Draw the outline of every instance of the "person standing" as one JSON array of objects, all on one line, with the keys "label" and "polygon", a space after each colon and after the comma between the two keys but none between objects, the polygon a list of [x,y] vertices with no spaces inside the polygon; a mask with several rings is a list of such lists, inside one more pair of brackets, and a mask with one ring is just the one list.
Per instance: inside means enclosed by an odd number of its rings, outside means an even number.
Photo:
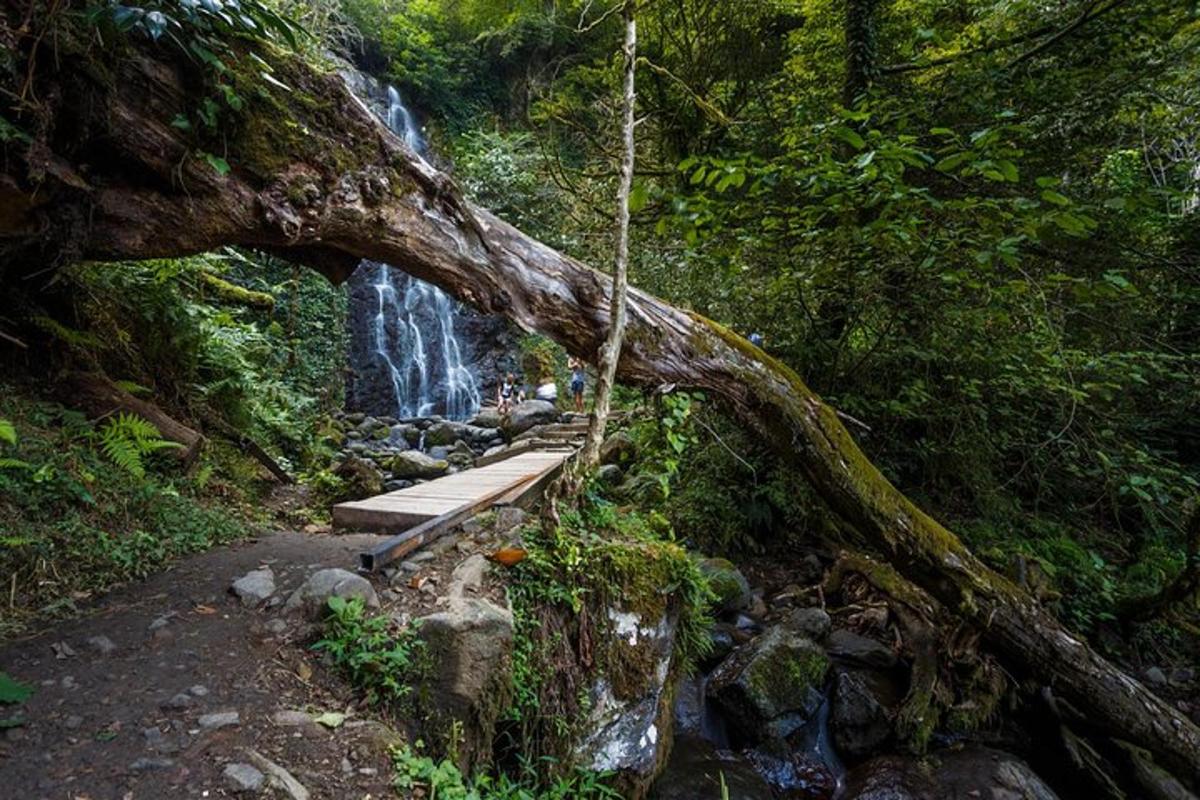
[{"label": "person standing", "polygon": [[581,359],[571,358],[568,363],[571,373],[570,389],[574,400],[576,413],[584,413],[584,398],[585,380],[586,376],[584,364]]},{"label": "person standing", "polygon": [[500,414],[505,414],[510,410],[517,398],[518,388],[516,384],[516,376],[512,373],[508,373],[498,387],[497,396],[497,406]]}]

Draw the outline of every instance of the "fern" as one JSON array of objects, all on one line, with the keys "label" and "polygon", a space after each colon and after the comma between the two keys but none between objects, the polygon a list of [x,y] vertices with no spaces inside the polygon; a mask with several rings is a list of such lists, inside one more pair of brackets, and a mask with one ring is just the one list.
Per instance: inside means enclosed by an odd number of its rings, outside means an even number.
[{"label": "fern", "polygon": [[153,424],[137,415],[122,412],[116,417],[110,418],[99,432],[99,446],[104,455],[117,466],[139,479],[145,477],[144,458],[157,451],[165,449],[182,448],[180,444],[163,439],[159,431]]},{"label": "fern", "polygon": [[0,441],[4,441],[11,445],[16,445],[18,440],[16,430],[13,424],[8,419],[0,418]]},{"label": "fern", "polygon": [[115,385],[132,395],[141,396],[152,394],[152,390],[135,382],[127,380],[119,380],[114,381]]}]

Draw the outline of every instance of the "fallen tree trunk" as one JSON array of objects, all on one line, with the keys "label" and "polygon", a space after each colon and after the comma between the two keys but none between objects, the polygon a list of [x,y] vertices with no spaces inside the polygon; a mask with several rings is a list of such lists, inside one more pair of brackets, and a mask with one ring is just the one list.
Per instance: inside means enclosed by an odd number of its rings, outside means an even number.
[{"label": "fallen tree trunk", "polygon": [[170,450],[185,466],[191,464],[199,453],[204,440],[199,432],[176,420],[154,404],[136,397],[101,374],[89,372],[74,372],[65,376],[62,381],[64,404],[85,412],[93,421],[123,413],[133,414],[150,422],[157,428],[162,438],[180,444],[180,448]]},{"label": "fallen tree trunk", "polygon": [[[9,263],[42,266],[48,258],[128,259],[178,256],[232,244],[264,248],[312,266],[336,281],[346,278],[361,258],[387,262],[487,312],[502,314],[561,343],[570,353],[594,362],[608,330],[609,278],[541,244],[463,199],[452,182],[404,146],[333,76],[318,75],[295,59],[268,53],[277,80],[293,88],[291,92],[269,87],[249,98],[236,124],[222,135],[232,173],[221,175],[193,154],[213,145],[171,123],[196,103],[197,68],[160,47],[129,46],[118,57],[94,52],[94,38],[65,26],[82,23],[58,21],[52,57],[36,49],[45,33],[8,31],[21,75],[29,74],[36,105],[15,112],[38,137],[0,173],[0,234]],[[630,288],[627,335],[617,371],[624,381],[645,385],[673,384],[705,390],[719,397],[805,475],[829,506],[857,528],[900,573],[978,628],[1010,666],[1027,672],[1088,712],[1096,725],[1153,753],[1181,779],[1200,783],[1200,728],[1087,646],[1017,587],[975,558],[956,536],[908,501],[864,456],[836,415],[792,370],[715,323]],[[25,10],[14,0],[3,0],[9,20],[21,20]]]}]

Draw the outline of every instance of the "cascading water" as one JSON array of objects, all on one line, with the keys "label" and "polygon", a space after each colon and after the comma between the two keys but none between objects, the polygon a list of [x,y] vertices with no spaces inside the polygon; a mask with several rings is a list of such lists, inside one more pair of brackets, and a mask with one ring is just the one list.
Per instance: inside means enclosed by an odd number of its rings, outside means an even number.
[{"label": "cascading water", "polygon": [[[358,298],[371,303],[372,313],[366,335],[366,364],[360,356],[359,373],[379,371],[383,380],[370,381],[371,375],[360,376],[363,382],[376,385],[374,392],[358,390],[355,398],[361,409],[403,417],[426,416],[434,413],[453,419],[464,419],[476,413],[482,401],[477,374],[466,364],[456,325],[460,316],[459,305],[437,287],[413,278],[383,263],[363,262],[352,279],[352,293]],[[424,156],[427,146],[409,110],[405,107],[397,90],[389,85],[386,92],[388,104],[384,121],[418,154]]]}]

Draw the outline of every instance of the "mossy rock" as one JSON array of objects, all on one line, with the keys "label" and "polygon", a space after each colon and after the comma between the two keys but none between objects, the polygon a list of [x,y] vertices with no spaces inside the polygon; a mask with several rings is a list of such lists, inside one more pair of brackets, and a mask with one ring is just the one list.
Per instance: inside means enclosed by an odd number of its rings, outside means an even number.
[{"label": "mossy rock", "polygon": [[752,598],[748,581],[731,561],[721,558],[704,558],[698,565],[702,574],[708,579],[711,590],[716,597],[715,606],[722,611],[739,611],[748,608]]},{"label": "mossy rock", "polygon": [[445,473],[450,464],[444,459],[436,459],[415,450],[409,450],[397,454],[392,461],[391,471],[396,479],[435,478]]},{"label": "mossy rock", "polygon": [[830,663],[825,651],[810,639],[784,627],[775,627],[734,652],[712,672],[707,691],[740,734],[750,741],[787,736],[802,727],[818,709],[822,701],[822,689]]},{"label": "mossy rock", "polygon": [[334,468],[333,472],[341,481],[331,500],[335,503],[362,499],[383,493],[383,478],[379,471],[367,460],[356,457],[352,457],[343,461]]}]

